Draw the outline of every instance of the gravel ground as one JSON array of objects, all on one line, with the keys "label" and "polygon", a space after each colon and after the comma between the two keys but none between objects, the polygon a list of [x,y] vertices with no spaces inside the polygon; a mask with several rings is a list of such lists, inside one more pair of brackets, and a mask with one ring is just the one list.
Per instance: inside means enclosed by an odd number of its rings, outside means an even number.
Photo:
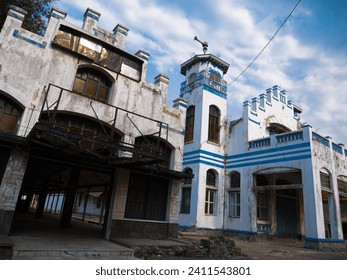
[{"label": "gravel ground", "polygon": [[262,260],[347,260],[347,249],[341,250],[320,250],[308,249],[304,248],[304,242],[291,240],[287,241],[286,240],[278,241],[270,241],[264,240],[250,241],[238,239],[234,239],[236,246],[240,248],[242,253],[248,256],[248,259],[257,260],[257,259]]}]

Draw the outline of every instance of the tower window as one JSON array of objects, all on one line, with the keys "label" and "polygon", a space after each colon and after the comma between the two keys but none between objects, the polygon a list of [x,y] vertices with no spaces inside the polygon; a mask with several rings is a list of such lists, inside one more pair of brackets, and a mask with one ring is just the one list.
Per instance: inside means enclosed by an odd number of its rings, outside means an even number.
[{"label": "tower window", "polygon": [[195,107],[193,106],[189,106],[187,110],[186,120],[185,135],[185,142],[188,142],[193,141],[194,127],[195,111]]},{"label": "tower window", "polygon": [[210,80],[219,84],[221,83],[221,78],[219,74],[215,72],[210,72]]},{"label": "tower window", "polygon": [[211,105],[209,108],[209,118],[208,137],[208,141],[214,142],[215,143],[219,143],[219,134],[220,128],[219,130],[220,114],[220,110],[215,106]]}]

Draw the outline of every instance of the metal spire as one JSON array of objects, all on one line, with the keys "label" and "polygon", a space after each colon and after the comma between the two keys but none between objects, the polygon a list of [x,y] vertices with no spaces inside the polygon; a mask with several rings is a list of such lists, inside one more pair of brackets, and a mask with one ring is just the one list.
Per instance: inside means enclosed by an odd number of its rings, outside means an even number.
[{"label": "metal spire", "polygon": [[204,54],[206,54],[206,52],[208,48],[208,42],[205,41],[205,42],[200,41],[197,37],[196,35],[194,38],[194,40],[195,40],[201,43],[201,46],[202,44]]}]

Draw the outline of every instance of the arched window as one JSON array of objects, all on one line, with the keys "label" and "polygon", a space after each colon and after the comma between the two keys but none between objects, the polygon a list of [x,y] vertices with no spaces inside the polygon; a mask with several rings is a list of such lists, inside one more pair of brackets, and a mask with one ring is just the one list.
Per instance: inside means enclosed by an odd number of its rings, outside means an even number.
[{"label": "arched window", "polygon": [[347,193],[347,177],[341,175],[337,177],[338,188],[339,192],[342,192]]},{"label": "arched window", "polygon": [[97,100],[104,102],[108,102],[109,93],[112,83],[105,75],[95,69],[87,68],[80,68],[77,72],[74,83],[73,87],[73,91]]},{"label": "arched window", "polygon": [[[120,141],[121,137],[121,133],[115,130],[110,126],[105,123],[101,126],[99,120],[86,118],[81,115],[66,114],[62,113],[58,113],[53,121],[53,126],[58,129],[62,130],[72,135],[76,135],[82,139],[78,140],[73,136],[71,137],[75,138],[73,142],[77,145],[84,150],[88,150],[106,155],[109,153],[113,153],[114,151],[109,150],[108,145],[104,145],[99,143],[113,135],[112,141]],[[42,119],[47,121],[49,119],[49,115],[47,113],[43,113]]]},{"label": "arched window", "polygon": [[185,133],[185,137],[184,141],[187,142],[193,141],[194,128],[195,112],[195,106],[189,106],[187,110],[186,118]]},{"label": "arched window", "polygon": [[321,186],[323,189],[330,190],[332,189],[330,181],[330,174],[324,169],[323,168],[320,172],[320,176]]},{"label": "arched window", "polygon": [[207,171],[206,178],[206,185],[213,186],[217,187],[216,186],[216,175],[215,171],[214,171],[210,169],[210,170]]},{"label": "arched window", "polygon": [[[172,150],[172,148],[165,142],[155,137],[147,136],[142,136],[144,137],[139,137],[135,139],[135,148],[140,150],[143,152],[149,152],[153,154],[153,155],[157,154],[165,157],[164,161],[163,161],[158,164],[159,166],[169,168],[170,166],[170,161]],[[137,157],[139,158],[142,156],[141,153],[134,153],[133,157]]]},{"label": "arched window", "polygon": [[196,73],[192,73],[189,77],[188,80],[188,84],[193,83],[197,78],[197,74]]},{"label": "arched window", "polygon": [[[187,168],[182,172],[188,175],[193,175],[193,172],[191,168]],[[185,178],[184,180],[184,184],[192,184],[192,179],[191,177],[189,178]]]},{"label": "arched window", "polygon": [[214,142],[215,143],[219,143],[219,134],[220,128],[219,130],[220,116],[220,111],[217,106],[211,105],[209,108],[209,114],[208,141]]},{"label": "arched window", "polygon": [[7,133],[13,134],[16,132],[19,120],[22,114],[22,109],[9,99],[5,98],[4,96],[0,96],[0,131]]},{"label": "arched window", "polygon": [[213,82],[215,82],[219,84],[221,83],[221,79],[220,75],[216,72],[212,71],[214,72],[210,72],[210,80]]}]

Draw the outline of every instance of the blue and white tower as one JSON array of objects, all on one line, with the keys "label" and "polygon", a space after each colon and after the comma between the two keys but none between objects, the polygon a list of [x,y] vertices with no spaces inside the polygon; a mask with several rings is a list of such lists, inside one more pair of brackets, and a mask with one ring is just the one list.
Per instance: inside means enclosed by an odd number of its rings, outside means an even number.
[{"label": "blue and white tower", "polygon": [[181,97],[187,101],[187,108],[183,168],[185,172],[194,174],[193,180],[187,180],[182,184],[181,193],[181,199],[179,223],[181,228],[203,230],[207,229],[219,230],[223,228],[224,198],[225,147],[227,112],[227,85],[222,76],[228,71],[229,64],[212,54],[200,54],[193,57],[181,65],[181,73],[187,78],[181,85]]}]

